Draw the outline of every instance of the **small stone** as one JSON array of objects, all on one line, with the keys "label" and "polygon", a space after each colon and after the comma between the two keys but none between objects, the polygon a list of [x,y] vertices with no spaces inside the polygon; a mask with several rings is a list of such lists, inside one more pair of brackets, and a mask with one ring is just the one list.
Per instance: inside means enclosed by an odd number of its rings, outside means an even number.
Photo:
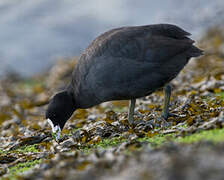
[{"label": "small stone", "polygon": [[1,167],[0,168],[0,176],[1,176],[7,173],[7,168]]},{"label": "small stone", "polygon": [[69,139],[65,141],[60,145],[64,148],[69,148],[75,144],[73,140],[71,139]]}]

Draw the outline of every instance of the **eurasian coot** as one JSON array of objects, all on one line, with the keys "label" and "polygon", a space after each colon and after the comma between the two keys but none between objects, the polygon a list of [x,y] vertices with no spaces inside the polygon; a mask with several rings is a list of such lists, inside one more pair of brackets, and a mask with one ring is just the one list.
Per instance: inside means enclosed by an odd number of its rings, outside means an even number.
[{"label": "eurasian coot", "polygon": [[169,24],[157,24],[153,25],[126,27],[122,27],[108,31],[96,38],[82,54],[79,59],[78,63],[74,69],[71,82],[65,90],[56,94],[51,100],[46,113],[46,117],[52,128],[53,132],[57,132],[57,140],[60,136],[60,133],[66,122],[77,108],[88,108],[106,101],[117,100],[131,100],[129,108],[128,117],[129,122],[133,124],[133,117],[135,105],[135,99],[149,95],[157,89],[165,86],[165,100],[163,114],[163,118],[167,119],[169,115],[168,109],[171,89],[167,83],[177,76],[177,75],[188,62],[191,57],[196,57],[202,55],[202,51],[193,45],[194,41],[187,37],[191,34],[176,26]]}]

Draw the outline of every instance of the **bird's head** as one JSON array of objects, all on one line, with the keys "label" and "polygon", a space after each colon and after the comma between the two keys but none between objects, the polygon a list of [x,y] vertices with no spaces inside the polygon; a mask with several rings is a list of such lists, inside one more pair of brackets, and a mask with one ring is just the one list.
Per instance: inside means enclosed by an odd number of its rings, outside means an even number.
[{"label": "bird's head", "polygon": [[53,96],[53,97],[50,101],[48,108],[46,112],[46,117],[47,121],[50,125],[52,129],[53,134],[56,135],[56,140],[57,142],[60,138],[61,131],[63,128],[66,122],[72,115],[75,109],[74,103],[72,98],[73,97],[69,95],[67,91],[62,91]]}]

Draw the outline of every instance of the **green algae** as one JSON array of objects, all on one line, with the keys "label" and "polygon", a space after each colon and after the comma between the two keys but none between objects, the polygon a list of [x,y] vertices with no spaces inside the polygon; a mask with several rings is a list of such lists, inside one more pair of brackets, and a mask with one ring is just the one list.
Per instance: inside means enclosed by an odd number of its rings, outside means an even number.
[{"label": "green algae", "polygon": [[111,147],[115,147],[128,140],[121,137],[117,138],[119,137],[113,137],[115,138],[112,138],[108,139],[110,138],[105,139],[98,144],[97,143],[96,147],[100,147],[105,149],[106,148]]},{"label": "green algae", "polygon": [[36,144],[32,145],[26,145],[19,148],[14,151],[16,153],[27,153],[31,152],[32,153],[37,153],[41,151],[38,149],[38,145]]},{"label": "green algae", "polygon": [[[156,148],[161,146],[170,142],[183,143],[196,143],[202,141],[211,141],[216,143],[220,142],[224,142],[224,129],[215,129],[211,130],[203,130],[194,134],[186,135],[182,137],[179,137],[175,134],[165,134],[167,135],[161,134],[155,135],[152,137],[148,137],[138,138],[134,141],[138,142],[143,143],[145,142],[149,144],[152,148]],[[79,149],[80,151],[84,151],[87,153],[91,152],[94,149],[101,148],[106,149],[119,146],[120,144],[124,142],[128,142],[128,139],[126,139],[122,137],[116,137],[114,138],[110,138],[104,139],[100,142],[99,143],[92,146],[83,146],[85,147]]]},{"label": "green algae", "polygon": [[10,168],[9,169],[10,174],[15,174],[22,173],[31,169],[35,167],[36,165],[41,163],[42,161],[42,159],[38,159],[38,160],[23,162],[25,163],[18,163],[17,165],[13,166]]},{"label": "green algae", "polygon": [[184,143],[196,143],[202,141],[211,141],[217,143],[224,142],[224,128],[222,129],[217,129],[207,130],[203,130],[194,134],[187,135],[182,137],[178,137],[174,134],[170,134],[164,135],[160,134],[150,138],[149,137],[145,137],[138,140],[141,142],[149,142],[152,147],[157,147],[161,146],[165,143],[171,142]]},{"label": "green algae", "polygon": [[9,168],[9,172],[7,176],[7,177],[2,178],[2,179],[13,180],[19,179],[20,175],[24,174],[23,173],[33,169],[36,165],[42,163],[42,159],[36,159],[38,160],[23,162],[19,163],[14,166],[13,166]]},{"label": "green algae", "polygon": [[1,148],[0,150],[0,154],[4,153],[4,152]]},{"label": "green algae", "polygon": [[173,140],[175,136],[174,134],[169,134],[165,135],[161,134],[159,134],[152,137],[148,137],[140,138],[137,140],[140,142],[147,142],[153,147],[158,147],[164,144],[165,143],[166,143]]},{"label": "green algae", "polygon": [[216,143],[223,142],[224,142],[224,129],[215,129],[211,130],[204,130],[198,133],[197,133],[183,137],[180,137],[175,140],[176,142],[185,143],[195,143],[201,141],[211,141]]}]

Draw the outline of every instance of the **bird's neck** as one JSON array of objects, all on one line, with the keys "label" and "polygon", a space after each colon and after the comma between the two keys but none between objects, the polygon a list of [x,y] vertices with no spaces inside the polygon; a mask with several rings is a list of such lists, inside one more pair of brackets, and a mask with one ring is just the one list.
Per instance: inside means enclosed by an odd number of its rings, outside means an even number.
[{"label": "bird's neck", "polygon": [[76,99],[77,99],[76,96],[74,89],[71,84],[66,88],[66,90],[68,93],[68,94],[71,98],[74,108],[75,109],[79,108],[78,107],[78,105]]}]

